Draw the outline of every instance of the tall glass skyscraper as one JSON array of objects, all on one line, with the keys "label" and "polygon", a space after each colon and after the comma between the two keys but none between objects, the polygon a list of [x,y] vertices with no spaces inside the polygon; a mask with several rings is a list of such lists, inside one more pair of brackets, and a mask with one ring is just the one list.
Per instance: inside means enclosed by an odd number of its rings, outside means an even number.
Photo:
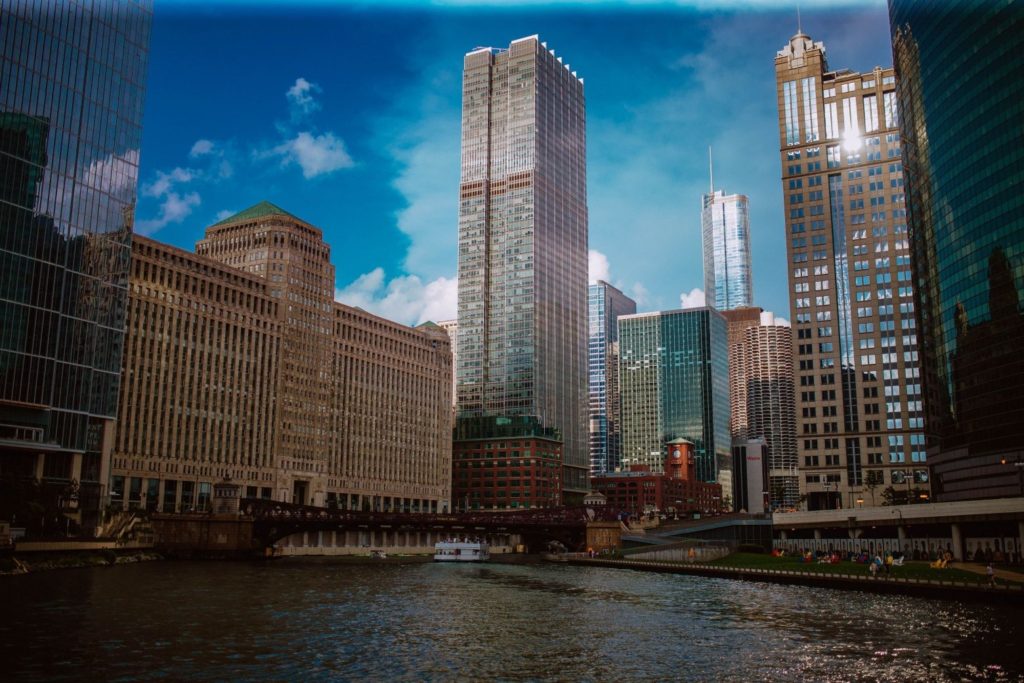
[{"label": "tall glass skyscraper", "polygon": [[914,258],[914,287],[919,310],[919,331],[927,415],[928,457],[936,499],[944,501],[1024,495],[1024,191],[1024,2],[890,0],[890,12],[905,154],[910,240]]},{"label": "tall glass skyscraper", "polygon": [[587,318],[588,222],[586,196],[585,113],[583,83],[536,35],[513,41],[507,49],[481,48],[468,53],[464,60],[459,238],[459,268],[457,370],[458,412],[459,420],[501,419],[529,415],[544,429],[557,429],[564,444],[562,488],[568,496],[581,498],[588,488],[589,452],[587,441]]},{"label": "tall glass skyscraper", "polygon": [[824,44],[798,32],[775,57],[782,187],[786,210],[786,237],[797,384],[797,419],[802,491],[811,509],[853,507],[858,498],[879,505],[883,500],[875,493],[891,486],[900,498],[926,496],[929,488],[924,436],[924,412],[918,361],[918,342],[905,203],[895,74],[881,66],[864,73],[829,67]]},{"label": "tall glass skyscraper", "polygon": [[730,436],[730,404],[728,367],[727,322],[722,314],[708,307],[623,316],[619,318],[620,378],[622,413],[623,466],[644,465],[657,472],[663,469],[667,442],[681,437],[695,444],[697,476],[701,481],[722,483],[723,491],[732,491]]},{"label": "tall glass skyscraper", "polygon": [[727,194],[721,190],[713,190],[702,197],[702,231],[705,290],[708,303],[720,311],[753,306],[751,258],[749,235],[748,197],[738,194]]},{"label": "tall glass skyscraper", "polygon": [[52,523],[67,514],[88,531],[95,526],[108,471],[121,368],[131,236],[141,137],[141,123],[151,15],[150,2],[91,2],[43,3],[0,0],[0,353],[0,445],[1,517],[16,513],[15,506],[38,502],[46,511],[32,517]]},{"label": "tall glass skyscraper", "polygon": [[618,374],[619,353],[617,320],[621,315],[636,314],[636,303],[616,288],[604,281],[589,285],[589,338],[588,342],[590,465],[591,476],[615,471],[620,465],[621,449],[620,400]]}]

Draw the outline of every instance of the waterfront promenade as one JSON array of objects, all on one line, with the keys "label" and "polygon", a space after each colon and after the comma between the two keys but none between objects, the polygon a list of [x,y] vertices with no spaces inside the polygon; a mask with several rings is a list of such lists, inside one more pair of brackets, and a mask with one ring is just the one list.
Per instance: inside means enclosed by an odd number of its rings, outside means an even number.
[{"label": "waterfront promenade", "polygon": [[[583,566],[595,566],[661,573],[687,574],[715,578],[727,578],[772,583],[917,596],[1005,603],[1024,605],[1024,583],[1008,583],[1004,580],[995,587],[988,587],[986,577],[979,575],[976,582],[962,580],[909,578],[896,576],[871,577],[862,573],[819,573],[795,570],[734,566],[723,566],[705,563],[626,559],[591,558],[583,553],[561,555],[556,561]],[[1005,580],[1011,574],[1005,571],[1000,573]]]}]

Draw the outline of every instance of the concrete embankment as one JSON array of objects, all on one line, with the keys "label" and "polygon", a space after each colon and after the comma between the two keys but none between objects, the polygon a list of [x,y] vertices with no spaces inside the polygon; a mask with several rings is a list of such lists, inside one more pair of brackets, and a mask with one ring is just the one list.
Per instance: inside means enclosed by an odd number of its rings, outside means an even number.
[{"label": "concrete embankment", "polygon": [[159,560],[163,560],[163,556],[151,550],[130,549],[126,550],[94,549],[82,549],[19,553],[0,558],[0,576],[12,576],[58,569],[91,567]]},{"label": "concrete embankment", "polygon": [[559,560],[574,565],[594,566],[664,573],[687,574],[710,577],[818,587],[949,599],[983,601],[1024,606],[1024,587],[1020,584],[1008,585],[1004,584],[991,588],[985,585],[948,581],[898,578],[872,578],[867,576],[840,574],[820,574],[779,570],[716,566],[696,563],[685,563],[633,560],[620,560],[580,557],[566,557]]}]

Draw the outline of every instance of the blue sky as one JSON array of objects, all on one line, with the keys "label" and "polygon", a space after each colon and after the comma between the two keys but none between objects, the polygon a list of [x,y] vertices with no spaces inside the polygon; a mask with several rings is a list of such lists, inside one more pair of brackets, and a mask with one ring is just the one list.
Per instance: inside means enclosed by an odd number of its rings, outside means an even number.
[{"label": "blue sky", "polygon": [[[586,80],[591,270],[637,298],[641,310],[671,309],[698,299],[702,284],[699,196],[707,187],[707,146],[714,147],[716,187],[749,195],[756,304],[789,317],[773,59],[796,28],[796,4],[763,0],[712,2],[506,3],[498,9],[474,1],[287,4],[156,2],[150,55],[136,230],[188,250],[218,218],[266,199],[322,228],[332,248],[338,298],[408,324],[455,317],[461,66],[464,53],[478,46],[506,46],[514,38],[536,33]],[[801,1],[803,31],[826,44],[831,67],[864,70],[892,64],[885,2],[830,2]]]}]

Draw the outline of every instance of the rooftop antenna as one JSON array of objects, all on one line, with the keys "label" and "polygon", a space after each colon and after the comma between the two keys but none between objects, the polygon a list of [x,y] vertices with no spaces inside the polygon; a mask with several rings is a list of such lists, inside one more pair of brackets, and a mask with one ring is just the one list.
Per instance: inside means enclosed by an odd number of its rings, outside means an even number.
[{"label": "rooftop antenna", "polygon": [[708,149],[709,161],[709,170],[710,190],[710,194],[714,196],[713,170],[712,147],[709,145]]},{"label": "rooftop antenna", "polygon": [[797,3],[797,7],[796,8],[797,12],[798,24],[798,34],[802,34],[802,28],[801,15],[799,3]]}]

